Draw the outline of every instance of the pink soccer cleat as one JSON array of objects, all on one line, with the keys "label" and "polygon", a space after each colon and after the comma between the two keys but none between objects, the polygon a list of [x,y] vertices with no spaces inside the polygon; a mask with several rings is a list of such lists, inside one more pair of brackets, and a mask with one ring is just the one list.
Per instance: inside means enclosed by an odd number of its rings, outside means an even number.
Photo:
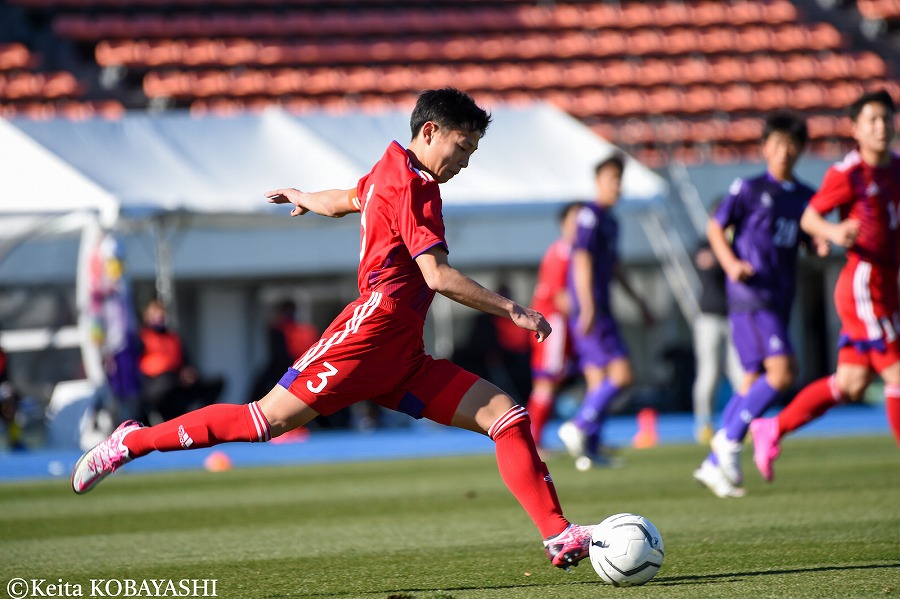
[{"label": "pink soccer cleat", "polygon": [[89,491],[105,478],[117,469],[132,459],[129,449],[121,442],[127,434],[144,426],[138,422],[131,420],[121,423],[108,438],[83,454],[74,467],[71,478],[71,484],[75,493],[82,494]]},{"label": "pink soccer cleat", "polygon": [[765,480],[770,482],[774,479],[773,463],[780,453],[778,423],[776,418],[761,418],[752,420],[750,427],[754,448],[753,455],[755,464]]},{"label": "pink soccer cleat", "polygon": [[574,524],[570,524],[564,531],[552,538],[544,541],[544,546],[547,554],[553,565],[565,569],[571,566],[577,566],[578,562],[588,557],[593,527]]}]

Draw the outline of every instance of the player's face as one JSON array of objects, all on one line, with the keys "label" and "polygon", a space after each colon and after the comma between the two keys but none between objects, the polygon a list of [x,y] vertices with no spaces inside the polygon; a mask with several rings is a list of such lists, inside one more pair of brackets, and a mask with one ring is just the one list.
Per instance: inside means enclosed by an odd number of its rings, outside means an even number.
[{"label": "player's face", "polygon": [[853,126],[853,136],[862,151],[882,155],[888,152],[894,133],[894,114],[882,103],[872,102],[864,105]]},{"label": "player's face", "polygon": [[603,206],[612,206],[618,201],[621,190],[622,172],[616,164],[612,163],[603,167],[597,174],[595,182],[596,186],[597,198],[598,203]]},{"label": "player's face", "polygon": [[802,152],[802,146],[792,137],[784,132],[774,131],[763,142],[762,150],[763,156],[766,161],[769,172],[777,179],[781,181],[788,181],[793,179],[793,169]]},{"label": "player's face", "polygon": [[462,170],[467,167],[471,156],[477,149],[482,133],[453,130],[435,125],[430,129],[427,122],[425,128],[428,145],[424,155],[419,157],[427,171],[431,173],[439,183],[447,182]]}]

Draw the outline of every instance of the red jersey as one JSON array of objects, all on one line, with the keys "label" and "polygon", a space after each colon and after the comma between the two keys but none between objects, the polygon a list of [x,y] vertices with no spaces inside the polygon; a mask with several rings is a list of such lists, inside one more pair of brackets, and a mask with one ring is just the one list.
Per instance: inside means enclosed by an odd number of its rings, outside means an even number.
[{"label": "red jersey", "polygon": [[820,189],[809,204],[822,215],[838,208],[841,220],[850,218],[860,222],[860,230],[854,244],[847,252],[848,258],[835,287],[835,306],[842,325],[838,344],[841,349],[838,362],[868,365],[878,371],[900,359],[900,344],[897,337],[900,332],[900,300],[898,296],[898,270],[900,263],[900,157],[892,154],[888,166],[873,167],[862,160],[857,149],[827,170]]},{"label": "red jersey", "polygon": [[889,165],[876,167],[864,163],[857,149],[853,150],[840,162],[830,167],[824,177],[821,188],[810,201],[810,205],[822,215],[838,208],[841,220],[851,218],[860,222],[860,232],[853,247],[848,250],[848,259],[861,260],[896,271],[900,266],[900,196],[900,156],[891,153]]},{"label": "red jersey", "polygon": [[542,259],[538,272],[536,285],[532,302],[532,307],[546,317],[559,312],[555,302],[556,294],[567,289],[567,276],[571,255],[571,244],[562,239],[557,239],[548,249]]},{"label": "red jersey", "polygon": [[418,313],[424,318],[435,294],[427,285],[414,258],[436,245],[447,246],[442,215],[442,204],[438,184],[429,174],[414,167],[405,150],[398,142],[394,141],[368,174],[359,180],[357,190],[361,213],[360,258],[358,273],[358,286],[361,294],[379,292]]}]

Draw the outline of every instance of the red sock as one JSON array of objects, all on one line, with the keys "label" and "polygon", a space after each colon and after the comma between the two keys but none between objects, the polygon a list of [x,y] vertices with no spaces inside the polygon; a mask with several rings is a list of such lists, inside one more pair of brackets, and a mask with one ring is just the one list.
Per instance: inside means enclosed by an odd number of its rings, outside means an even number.
[{"label": "red sock", "polygon": [[542,432],[551,414],[553,406],[553,394],[543,390],[534,389],[530,395],[526,407],[531,419],[531,432],[536,446],[540,446],[542,436]]},{"label": "red sock", "polygon": [[204,448],[227,442],[264,442],[270,439],[270,426],[256,402],[244,405],[216,404],[205,407],[155,426],[136,430],[126,435],[122,442],[130,451],[133,457],[139,457],[147,454],[154,450],[167,451]]},{"label": "red sock", "polygon": [[812,382],[802,389],[798,394],[784,409],[777,417],[780,438],[799,428],[822,415],[842,399],[841,393],[837,388],[834,375],[830,375]]},{"label": "red sock", "polygon": [[900,445],[900,385],[885,385],[885,397],[887,420],[898,445]]},{"label": "red sock", "polygon": [[488,434],[495,443],[497,460],[501,478],[534,522],[543,538],[548,538],[562,532],[569,524],[563,515],[553,483],[545,464],[540,460],[530,433],[530,419],[527,411],[521,406],[513,406],[489,428]]}]

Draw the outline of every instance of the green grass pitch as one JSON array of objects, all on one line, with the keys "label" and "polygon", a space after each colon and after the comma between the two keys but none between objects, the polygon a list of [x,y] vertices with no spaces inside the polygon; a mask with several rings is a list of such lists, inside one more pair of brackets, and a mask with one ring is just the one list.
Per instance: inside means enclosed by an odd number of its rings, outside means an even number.
[{"label": "green grass pitch", "polygon": [[16,577],[83,584],[86,597],[90,579],[216,579],[217,596],[238,599],[311,597],[326,598],[468,599],[620,597],[639,598],[849,598],[900,597],[900,452],[890,437],[786,440],[773,485],[761,482],[746,451],[747,498],[719,500],[693,482],[691,472],[703,455],[701,447],[684,445],[624,451],[625,468],[580,473],[561,455],[548,461],[568,518],[582,523],[596,522],[613,513],[629,511],[645,515],[659,527],[667,549],[663,568],[647,586],[621,589],[601,584],[587,561],[569,573],[549,566],[532,523],[503,486],[491,455],[383,462],[150,474],[117,473],[88,495],[75,497],[64,480],[0,484],[0,597],[6,597],[6,582]]}]

